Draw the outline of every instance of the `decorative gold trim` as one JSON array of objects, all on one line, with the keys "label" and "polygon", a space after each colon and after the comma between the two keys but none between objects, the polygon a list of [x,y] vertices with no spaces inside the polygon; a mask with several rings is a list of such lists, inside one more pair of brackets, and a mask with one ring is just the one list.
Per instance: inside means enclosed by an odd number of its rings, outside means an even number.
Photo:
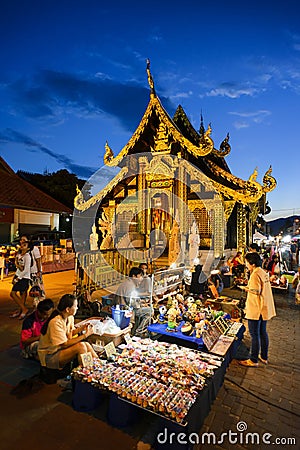
[{"label": "decorative gold trim", "polygon": [[220,146],[219,150],[215,149],[214,149],[212,153],[216,155],[216,156],[223,157],[227,156],[230,152],[231,151],[231,147],[229,143],[229,133],[227,133],[227,135],[220,145]]},{"label": "decorative gold trim", "polygon": [[276,188],[277,183],[276,179],[272,176],[271,177],[272,170],[272,166],[270,166],[270,167],[265,174],[263,178],[263,189],[264,193],[270,192]]},{"label": "decorative gold trim", "polygon": [[182,149],[186,150],[197,157],[201,156],[205,156],[212,152],[214,147],[214,143],[210,136],[211,132],[211,128],[210,125],[200,140],[199,146],[192,144],[188,139],[183,136],[175,125],[170,117],[161,104],[159,100],[156,96],[151,96],[147,108],[139,125],[128,142],[116,157],[113,157],[113,152],[107,143],[106,148],[104,163],[109,166],[114,166],[118,165],[134,146],[138,140],[148,124],[152,114],[155,113],[158,118],[160,123],[163,123],[168,137],[169,147],[173,143],[179,143]]},{"label": "decorative gold trim", "polygon": [[257,174],[256,168],[253,173],[247,182],[233,175],[224,169],[223,169],[216,164],[209,160],[206,160],[215,175],[222,179],[226,180],[227,183],[230,182],[239,188],[236,190],[231,188],[216,181],[212,180],[212,182],[218,192],[223,194],[225,197],[233,199],[244,204],[253,203],[258,201],[264,193],[263,188],[257,181],[255,181]]},{"label": "decorative gold trim", "polygon": [[226,222],[224,219],[224,209],[221,201],[218,199],[216,199],[214,207],[212,211],[213,213],[213,224],[214,246],[214,250],[213,248],[215,258],[219,258],[219,257],[223,256],[223,252],[225,247],[225,236]]},{"label": "decorative gold trim", "polygon": [[235,200],[231,200],[227,201],[224,200],[223,202],[224,208],[224,212],[226,221],[228,221],[230,217],[236,203],[236,201]]},{"label": "decorative gold trim", "polygon": [[247,230],[246,223],[246,213],[245,206],[240,204],[238,205],[237,214],[237,250],[243,252],[246,246],[246,228]]},{"label": "decorative gold trim", "polygon": [[117,175],[110,181],[106,187],[97,193],[97,194],[86,201],[84,201],[83,195],[77,185],[77,195],[74,200],[74,207],[80,211],[84,211],[88,209],[97,203],[100,203],[103,198],[121,181],[124,179],[128,171],[128,167],[123,167]]}]

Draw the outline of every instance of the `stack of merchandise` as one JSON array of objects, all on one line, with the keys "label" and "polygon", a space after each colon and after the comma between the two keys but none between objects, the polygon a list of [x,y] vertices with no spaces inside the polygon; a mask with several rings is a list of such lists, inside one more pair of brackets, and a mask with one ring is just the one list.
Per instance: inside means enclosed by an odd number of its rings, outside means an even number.
[{"label": "stack of merchandise", "polygon": [[78,367],[72,371],[74,379],[90,383],[94,386],[114,392],[119,396],[124,399],[179,423],[183,424],[189,410],[195,401],[200,391],[204,388],[207,379],[213,376],[217,368],[221,366],[223,358],[205,353],[195,351],[172,344],[145,339],[136,342],[132,342],[124,346],[122,353],[112,362],[104,360],[94,360],[93,365],[89,367]]}]

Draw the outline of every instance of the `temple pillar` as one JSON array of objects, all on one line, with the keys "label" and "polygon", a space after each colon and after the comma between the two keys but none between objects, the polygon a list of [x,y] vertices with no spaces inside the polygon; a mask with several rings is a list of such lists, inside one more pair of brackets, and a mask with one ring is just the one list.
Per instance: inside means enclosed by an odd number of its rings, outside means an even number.
[{"label": "temple pillar", "polygon": [[215,198],[215,204],[213,208],[213,213],[214,217],[213,224],[214,248],[214,257],[219,258],[223,256],[225,245],[225,231],[226,233],[225,226],[226,222],[225,217],[224,210],[221,200]]},{"label": "temple pillar", "polygon": [[[189,232],[187,209],[187,175],[185,167],[182,165],[180,165],[180,161],[179,159],[178,177],[177,186],[177,190],[176,194],[181,201],[179,201],[178,209],[179,217],[180,229],[181,239],[180,237],[181,245],[181,255],[182,261],[179,262],[184,262],[185,258],[187,241],[187,237]],[[176,211],[175,207],[173,211]]]},{"label": "temple pillar", "polygon": [[237,207],[237,250],[239,251],[243,251],[246,247],[247,230],[246,221],[246,212],[245,205],[241,204],[238,204]]},{"label": "temple pillar", "polygon": [[188,232],[188,228],[187,205],[187,177],[186,170],[183,164],[181,166],[179,161],[177,188],[175,193],[177,197],[181,200],[179,204],[177,209],[174,204],[174,210],[178,210],[179,215],[180,227],[180,231],[185,234]]},{"label": "temple pillar", "polygon": [[146,227],[147,219],[147,208],[148,210],[146,191],[145,193],[146,187],[146,178],[145,173],[147,162],[147,158],[143,157],[139,157],[139,171],[137,183],[138,187],[138,193],[137,191],[138,199],[138,206],[139,228],[139,232],[145,235],[147,232],[147,225]]}]

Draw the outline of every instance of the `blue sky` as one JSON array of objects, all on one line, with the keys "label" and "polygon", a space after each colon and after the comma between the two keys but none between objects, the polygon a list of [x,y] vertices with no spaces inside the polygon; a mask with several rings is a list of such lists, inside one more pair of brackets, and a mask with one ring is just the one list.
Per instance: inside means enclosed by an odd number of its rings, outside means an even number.
[{"label": "blue sky", "polygon": [[154,0],[150,2],[132,1],[58,0],[11,0],[0,5],[0,154],[13,168],[33,172],[56,171],[63,167],[85,179],[103,165],[104,144],[107,139],[116,155],[127,142],[142,117],[149,99],[149,91],[146,74],[146,59],[150,58],[156,90],[167,111],[173,115],[178,104],[182,105],[195,128],[199,130],[200,114],[202,110],[205,128],[210,122],[216,149],[229,131],[232,150],[226,160],[233,174],[244,179],[248,178],[257,165],[259,182],[271,163],[278,186],[268,197],[272,212],[265,220],[300,213],[300,201],[297,195],[296,182],[299,172],[298,164],[300,136],[300,6],[299,0],[273,1],[204,1],[198,0],[174,1]]}]

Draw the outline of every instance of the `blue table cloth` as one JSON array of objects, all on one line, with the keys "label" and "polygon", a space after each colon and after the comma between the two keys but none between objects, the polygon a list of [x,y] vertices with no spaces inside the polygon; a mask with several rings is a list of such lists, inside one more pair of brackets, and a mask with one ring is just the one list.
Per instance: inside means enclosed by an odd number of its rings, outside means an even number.
[{"label": "blue table cloth", "polygon": [[185,322],[183,321],[177,326],[176,331],[167,331],[167,324],[163,324],[155,323],[148,326],[148,331],[166,336],[169,338],[168,341],[175,339],[174,343],[180,345],[180,341],[179,343],[178,340],[182,340],[187,341],[193,344],[192,347],[195,348],[199,348],[203,349],[204,345],[202,338],[196,338],[195,334],[195,330],[191,336],[186,335],[181,332],[181,328],[184,324]]}]

